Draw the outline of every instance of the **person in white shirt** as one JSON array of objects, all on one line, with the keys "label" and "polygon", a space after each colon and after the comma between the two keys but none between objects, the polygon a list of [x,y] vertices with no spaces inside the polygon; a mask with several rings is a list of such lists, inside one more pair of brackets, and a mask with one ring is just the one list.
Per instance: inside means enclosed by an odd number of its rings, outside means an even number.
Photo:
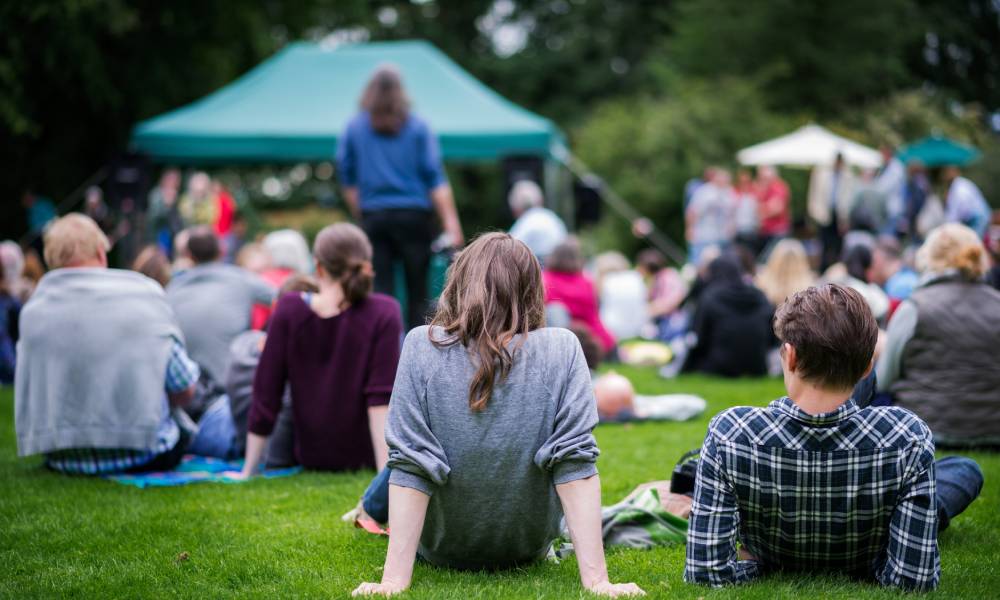
[{"label": "person in white shirt", "polygon": [[516,220],[509,232],[512,237],[525,243],[542,264],[555,247],[564,241],[567,236],[566,226],[557,214],[544,206],[544,198],[541,188],[532,180],[520,180],[513,185],[508,196],[508,202],[512,213]]}]

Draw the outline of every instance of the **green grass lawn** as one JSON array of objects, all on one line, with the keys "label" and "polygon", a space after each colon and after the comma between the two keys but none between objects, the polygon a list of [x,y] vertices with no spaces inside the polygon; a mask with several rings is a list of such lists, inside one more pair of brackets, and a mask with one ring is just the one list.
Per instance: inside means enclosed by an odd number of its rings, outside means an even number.
[{"label": "green grass lawn", "polygon": [[[0,597],[199,597],[346,597],[361,580],[378,580],[387,542],[340,523],[339,516],[354,505],[373,473],[303,474],[290,478],[241,484],[200,484],[187,487],[141,490],[101,480],[60,476],[46,471],[38,458],[16,459],[12,393],[6,388],[0,397]],[[599,462],[605,504],[614,503],[643,481],[668,478],[675,459],[685,450],[700,445],[709,417],[729,405],[762,404],[783,393],[779,380],[718,381],[698,377],[664,382],[647,370],[622,369],[643,393],[693,392],[709,400],[709,411],[699,419],[683,424],[658,423],[600,426],[596,433],[602,452]],[[608,561],[612,581],[635,581],[654,598],[881,598],[901,595],[837,577],[771,577],[748,587],[718,590],[686,585],[682,580],[684,549],[680,546],[646,551],[611,549]],[[988,598],[1000,595],[1000,495],[994,482],[1000,475],[1000,455],[976,453],[988,480],[982,497],[941,536],[943,582],[935,597]],[[586,598],[579,585],[574,559],[564,561],[496,574],[452,572],[418,564],[408,598]]]}]

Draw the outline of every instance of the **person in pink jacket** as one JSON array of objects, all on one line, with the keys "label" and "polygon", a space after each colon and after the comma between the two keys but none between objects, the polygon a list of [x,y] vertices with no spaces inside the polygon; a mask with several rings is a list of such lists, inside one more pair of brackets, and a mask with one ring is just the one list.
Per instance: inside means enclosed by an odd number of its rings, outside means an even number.
[{"label": "person in pink jacket", "polygon": [[616,340],[600,320],[597,294],[593,283],[582,271],[584,261],[578,241],[571,237],[556,247],[547,259],[543,276],[546,306],[557,304],[563,306],[568,313],[570,321],[584,325],[598,338],[605,354],[612,352],[616,345]]}]

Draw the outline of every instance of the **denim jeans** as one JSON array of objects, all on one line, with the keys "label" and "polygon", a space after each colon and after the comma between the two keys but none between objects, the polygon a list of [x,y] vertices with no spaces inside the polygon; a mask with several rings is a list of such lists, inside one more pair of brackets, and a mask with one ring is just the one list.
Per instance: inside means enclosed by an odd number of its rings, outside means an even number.
[{"label": "denim jeans", "polygon": [[938,530],[943,531],[949,526],[951,519],[964,511],[980,494],[984,481],[982,471],[976,462],[966,457],[954,456],[949,456],[936,461],[935,466],[936,470],[937,488],[936,495],[939,518]]},{"label": "denim jeans", "polygon": [[210,405],[198,421],[198,431],[187,451],[193,454],[224,459],[235,459],[236,441],[237,433],[231,410],[230,401],[228,395],[223,395]]},{"label": "denim jeans", "polygon": [[389,480],[391,471],[387,466],[376,475],[364,493],[362,500],[362,505],[366,513],[378,522],[383,524],[388,522],[388,506]]}]

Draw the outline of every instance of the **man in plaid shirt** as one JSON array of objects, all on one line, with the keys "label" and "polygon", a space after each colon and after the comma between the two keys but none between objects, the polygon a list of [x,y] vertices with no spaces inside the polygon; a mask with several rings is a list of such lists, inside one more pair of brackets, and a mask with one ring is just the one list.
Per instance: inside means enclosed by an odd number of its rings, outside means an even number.
[{"label": "man in plaid shirt", "polygon": [[879,329],[862,295],[849,288],[827,285],[795,294],[779,308],[774,320],[788,395],[763,408],[737,407],[722,412],[712,420],[701,452],[688,533],[685,581],[716,586],[746,582],[769,570],[833,571],[876,580],[883,585],[918,591],[935,589],[940,579],[937,533],[978,495],[983,480],[977,465],[967,458],[951,457],[935,463],[931,431],[915,414],[897,407],[859,408],[851,396],[855,383],[869,372]]}]

